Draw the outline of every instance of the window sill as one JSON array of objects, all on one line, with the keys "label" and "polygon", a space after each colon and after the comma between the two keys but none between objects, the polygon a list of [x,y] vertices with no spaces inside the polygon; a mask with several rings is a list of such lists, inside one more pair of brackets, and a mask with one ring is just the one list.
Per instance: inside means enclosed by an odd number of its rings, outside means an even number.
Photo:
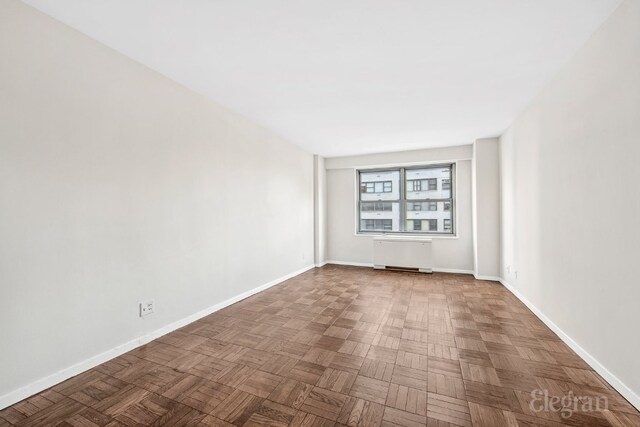
[{"label": "window sill", "polygon": [[448,239],[457,239],[460,237],[456,234],[447,235],[439,234],[418,234],[396,233],[365,233],[357,232],[353,234],[357,237],[372,237],[370,238],[388,237],[396,239],[419,240]]}]

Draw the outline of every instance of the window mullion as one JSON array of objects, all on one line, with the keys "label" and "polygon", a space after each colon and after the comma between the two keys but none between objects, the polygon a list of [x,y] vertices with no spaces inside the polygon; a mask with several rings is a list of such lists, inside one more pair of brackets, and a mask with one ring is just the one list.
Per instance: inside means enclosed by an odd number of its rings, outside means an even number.
[{"label": "window mullion", "polygon": [[406,199],[405,186],[406,182],[405,177],[405,169],[401,167],[400,172],[400,179],[399,192],[400,190],[399,199],[400,199],[399,206],[399,228],[400,232],[406,232],[406,223],[405,219],[406,213]]}]

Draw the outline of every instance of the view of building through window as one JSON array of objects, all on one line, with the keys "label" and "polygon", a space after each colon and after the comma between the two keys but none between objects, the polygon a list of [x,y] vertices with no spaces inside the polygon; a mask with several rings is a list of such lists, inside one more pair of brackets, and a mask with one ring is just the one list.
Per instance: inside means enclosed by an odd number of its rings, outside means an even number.
[{"label": "view of building through window", "polygon": [[358,170],[359,189],[358,196],[358,232],[434,233],[453,234],[453,214],[454,196],[452,188],[453,164],[444,165],[376,170]]}]

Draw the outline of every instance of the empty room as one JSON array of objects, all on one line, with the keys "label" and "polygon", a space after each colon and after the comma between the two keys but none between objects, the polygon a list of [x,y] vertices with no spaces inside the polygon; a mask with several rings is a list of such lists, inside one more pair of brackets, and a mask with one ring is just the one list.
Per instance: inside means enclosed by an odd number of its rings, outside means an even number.
[{"label": "empty room", "polygon": [[640,280],[631,266],[640,260],[640,55],[640,0],[0,0],[0,427],[53,426],[239,426],[640,427]]}]

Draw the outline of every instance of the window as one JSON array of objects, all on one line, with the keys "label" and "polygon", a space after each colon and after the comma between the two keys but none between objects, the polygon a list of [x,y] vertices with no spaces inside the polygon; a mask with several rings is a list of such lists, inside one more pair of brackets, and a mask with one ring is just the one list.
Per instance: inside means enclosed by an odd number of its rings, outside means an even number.
[{"label": "window", "polygon": [[364,202],[362,205],[362,211],[373,212],[377,212],[392,211],[392,205],[391,203],[381,202]]},{"label": "window", "polygon": [[384,230],[383,231],[391,230],[392,226],[392,219],[366,219],[361,221],[364,229],[370,231]]},{"label": "window", "polygon": [[407,191],[413,192],[426,191],[426,190],[431,191],[437,190],[437,178],[430,178],[428,179],[415,179],[407,181]]},{"label": "window", "polygon": [[453,221],[455,204],[452,181],[454,177],[455,164],[447,164],[402,168],[398,167],[378,170],[357,170],[358,188],[358,204],[357,231],[361,233],[375,232],[445,234],[454,234]]},{"label": "window", "polygon": [[426,203],[408,203],[407,206],[407,210],[410,211],[437,211],[437,202],[428,202]]},{"label": "window", "polygon": [[383,182],[368,182],[364,183],[364,192],[369,193],[375,193],[392,192],[392,181],[385,181]]}]

